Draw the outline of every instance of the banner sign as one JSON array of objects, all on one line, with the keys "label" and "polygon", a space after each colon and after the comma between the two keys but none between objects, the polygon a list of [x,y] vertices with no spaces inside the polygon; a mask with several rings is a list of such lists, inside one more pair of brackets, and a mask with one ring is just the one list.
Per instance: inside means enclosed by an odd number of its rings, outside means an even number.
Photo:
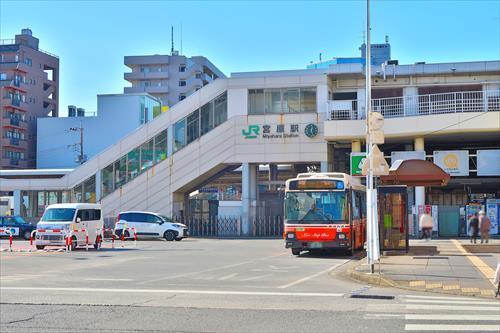
[{"label": "banner sign", "polygon": [[366,153],[362,152],[355,152],[350,154],[350,165],[351,175],[354,176],[362,176],[362,168],[364,161],[366,158]]},{"label": "banner sign", "polygon": [[258,139],[256,138],[268,139],[298,138],[302,132],[308,137],[313,138],[318,135],[319,129],[317,125],[313,123],[311,123],[304,126],[302,126],[299,124],[283,124],[267,125],[269,124],[261,125],[255,124],[249,125],[242,129],[242,136],[246,139]]},{"label": "banner sign", "polygon": [[19,234],[19,228],[17,227],[6,227],[5,230],[4,230],[0,231],[0,236],[6,236],[10,235],[6,230],[9,230],[12,235],[14,236],[18,236]]},{"label": "banner sign", "polygon": [[489,218],[491,223],[490,234],[495,235],[499,232],[500,206],[500,199],[487,199],[486,204],[486,213]]},{"label": "banner sign", "polygon": [[451,176],[469,176],[469,152],[466,150],[456,150],[454,151],[433,151],[433,159],[434,163],[440,167]]},{"label": "banner sign", "polygon": [[405,160],[414,159],[425,160],[425,151],[395,151],[391,152],[391,166],[397,160]]},{"label": "banner sign", "polygon": [[477,176],[496,176],[500,175],[500,149],[495,150],[477,150]]}]

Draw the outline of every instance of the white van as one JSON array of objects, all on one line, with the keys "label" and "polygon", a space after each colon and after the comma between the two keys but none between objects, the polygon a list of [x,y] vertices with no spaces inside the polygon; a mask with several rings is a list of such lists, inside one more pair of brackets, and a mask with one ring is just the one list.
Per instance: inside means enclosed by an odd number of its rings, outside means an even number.
[{"label": "white van", "polygon": [[35,240],[36,249],[42,249],[46,246],[65,246],[65,236],[71,236],[72,240],[72,250],[78,246],[86,244],[86,235],[88,231],[88,242],[98,249],[103,241],[97,237],[101,233],[104,224],[102,213],[102,209],[100,204],[67,203],[65,204],[54,204],[47,207],[40,221],[38,222]]}]

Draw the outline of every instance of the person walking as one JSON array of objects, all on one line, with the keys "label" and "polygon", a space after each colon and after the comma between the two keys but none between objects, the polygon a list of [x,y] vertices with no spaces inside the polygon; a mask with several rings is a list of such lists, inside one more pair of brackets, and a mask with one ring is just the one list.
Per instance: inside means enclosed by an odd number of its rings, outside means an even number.
[{"label": "person walking", "polygon": [[490,234],[491,222],[489,218],[486,214],[482,209],[479,213],[478,224],[479,222],[479,228],[481,239],[481,245],[485,240],[485,243],[488,243],[489,235]]},{"label": "person walking", "polygon": [[424,214],[426,213],[422,214],[421,215],[419,221],[420,227],[422,231],[422,235],[421,239],[424,238],[430,241],[432,232],[433,224],[432,218],[430,214]]},{"label": "person walking", "polygon": [[479,228],[479,222],[477,213],[473,213],[475,214],[469,219],[469,224],[468,228],[471,236],[470,241],[475,244],[478,236]]}]

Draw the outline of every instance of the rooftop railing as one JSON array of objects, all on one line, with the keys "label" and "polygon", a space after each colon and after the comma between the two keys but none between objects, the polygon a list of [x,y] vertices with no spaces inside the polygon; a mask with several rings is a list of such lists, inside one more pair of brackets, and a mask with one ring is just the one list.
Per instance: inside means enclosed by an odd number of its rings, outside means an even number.
[{"label": "rooftop railing", "polygon": [[[414,116],[429,115],[463,112],[477,112],[500,111],[500,90],[493,91],[478,91],[456,92],[433,94],[406,96],[386,98],[372,99],[372,111],[380,112],[385,118],[393,118]],[[359,105],[358,100],[334,100],[328,102],[328,119],[333,120],[348,120],[365,119],[365,109],[364,105]]]}]

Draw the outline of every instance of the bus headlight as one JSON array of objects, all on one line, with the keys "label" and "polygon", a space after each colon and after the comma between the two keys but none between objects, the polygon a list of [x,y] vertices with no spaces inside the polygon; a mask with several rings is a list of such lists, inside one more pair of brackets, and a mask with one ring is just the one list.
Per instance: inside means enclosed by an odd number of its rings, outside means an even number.
[{"label": "bus headlight", "polygon": [[343,233],[339,233],[338,235],[338,239],[345,239],[346,237],[347,236]]},{"label": "bus headlight", "polygon": [[293,233],[287,233],[287,239],[294,239],[295,238],[295,234]]}]

